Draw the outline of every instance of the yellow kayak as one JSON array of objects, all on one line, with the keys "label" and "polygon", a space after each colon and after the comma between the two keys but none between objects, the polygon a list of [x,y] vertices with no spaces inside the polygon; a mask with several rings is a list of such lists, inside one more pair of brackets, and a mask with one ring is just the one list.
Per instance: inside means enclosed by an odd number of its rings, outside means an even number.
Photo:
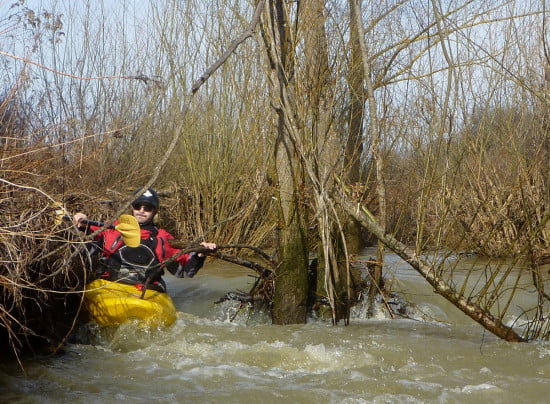
[{"label": "yellow kayak", "polygon": [[176,310],[172,300],[168,294],[148,289],[142,299],[142,292],[135,286],[101,279],[97,279],[87,284],[84,296],[84,302],[86,309],[90,315],[91,320],[102,326],[118,325],[128,321],[137,320],[145,325],[154,327],[161,326],[171,326],[177,318]]}]

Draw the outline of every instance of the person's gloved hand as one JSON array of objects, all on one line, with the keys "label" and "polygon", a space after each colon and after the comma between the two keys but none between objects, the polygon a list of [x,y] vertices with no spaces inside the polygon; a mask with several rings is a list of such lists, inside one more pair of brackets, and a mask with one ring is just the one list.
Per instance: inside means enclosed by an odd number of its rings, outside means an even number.
[{"label": "person's gloved hand", "polygon": [[154,267],[156,268],[150,268],[146,270],[145,275],[146,280],[149,280],[152,284],[152,282],[157,281],[161,274],[161,272],[158,267]]},{"label": "person's gloved hand", "polygon": [[202,266],[207,256],[196,254],[198,253],[193,253],[186,264],[182,266],[180,263],[177,270],[174,276],[181,278],[193,278]]}]

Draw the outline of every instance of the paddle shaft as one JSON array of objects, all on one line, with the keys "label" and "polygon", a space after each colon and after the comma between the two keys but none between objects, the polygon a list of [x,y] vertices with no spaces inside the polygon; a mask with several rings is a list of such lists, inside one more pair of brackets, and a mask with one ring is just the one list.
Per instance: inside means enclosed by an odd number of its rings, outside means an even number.
[{"label": "paddle shaft", "polygon": [[[90,220],[86,219],[82,219],[78,222],[84,225],[89,225],[101,227],[113,228],[116,227],[111,224],[110,225],[103,222]],[[66,215],[62,217],[64,218],[62,219],[68,220],[72,220],[70,216]]]},{"label": "paddle shaft", "polygon": [[84,219],[82,219],[78,222],[86,225],[90,225],[94,226],[103,227],[114,228],[114,226],[113,225],[109,225],[103,222],[96,221]]}]

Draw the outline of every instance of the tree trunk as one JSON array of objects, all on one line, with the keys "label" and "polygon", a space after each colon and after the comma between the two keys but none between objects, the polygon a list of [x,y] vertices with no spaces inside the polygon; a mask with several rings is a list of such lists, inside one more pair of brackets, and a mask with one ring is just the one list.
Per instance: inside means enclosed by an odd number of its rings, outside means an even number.
[{"label": "tree trunk", "polygon": [[[376,189],[378,208],[378,222],[383,232],[385,232],[386,224],[386,191],[384,179],[384,162],[383,155],[381,151],[382,135],[377,113],[377,108],[374,90],[374,79],[371,73],[367,49],[364,37],[364,31],[359,0],[350,0],[350,18],[353,22],[353,26],[357,32],[357,36],[358,46],[360,50],[365,82],[369,114],[369,128],[372,144],[372,154],[375,165],[376,181]],[[382,289],[382,271],[384,263],[384,245],[378,240],[376,263],[372,266],[371,277],[371,285],[369,291],[369,316],[374,316],[374,298]]]},{"label": "tree trunk", "polygon": [[293,122],[294,117],[293,106],[288,104],[286,94],[293,83],[293,70],[294,66],[293,51],[290,41],[289,21],[286,3],[280,0],[269,3],[265,24],[262,31],[271,68],[272,91],[276,99],[274,103],[278,116],[278,137],[275,148],[276,172],[279,187],[277,198],[279,205],[279,238],[278,257],[280,264],[276,273],[272,306],[272,321],[276,324],[286,324],[305,323],[307,312],[308,282],[308,259],[306,239],[307,220],[304,208],[300,204],[304,181],[299,154],[288,133],[288,122]]},{"label": "tree trunk", "polygon": [[[363,153],[365,112],[366,94],[364,88],[365,72],[363,67],[361,47],[359,41],[360,28],[356,27],[357,21],[354,16],[355,10],[351,5],[352,0],[350,0],[350,39],[349,43],[350,53],[349,72],[347,77],[350,93],[349,117],[348,119],[349,127],[345,144],[344,164],[347,169],[347,175],[348,183],[356,185],[359,193],[364,188],[360,185],[363,179],[361,160]],[[344,225],[349,254],[355,254],[359,253],[363,246],[362,227],[354,218],[350,217]]]},{"label": "tree trunk", "polygon": [[272,322],[279,325],[290,324],[301,324],[306,322],[307,310],[308,285],[307,268],[308,265],[306,245],[306,238],[303,232],[304,227],[299,215],[293,214],[294,218],[281,229],[279,233],[280,239],[279,253],[281,258],[276,273],[272,306]]}]

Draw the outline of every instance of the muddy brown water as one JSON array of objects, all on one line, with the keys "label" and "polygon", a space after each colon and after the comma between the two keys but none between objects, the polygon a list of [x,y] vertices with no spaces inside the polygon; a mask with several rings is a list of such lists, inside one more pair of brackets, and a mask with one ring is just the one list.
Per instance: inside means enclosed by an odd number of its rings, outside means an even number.
[{"label": "muddy brown water", "polygon": [[228,290],[246,290],[252,280],[247,271],[220,263],[210,263],[193,279],[167,278],[169,288],[179,312],[178,323],[166,330],[144,331],[131,324],[114,330],[82,329],[79,341],[66,346],[62,355],[25,361],[25,375],[15,363],[0,364],[0,403],[109,403],[113,402],[144,403],[329,403],[548,403],[550,392],[550,343],[512,344],[496,339],[432,293],[422,280],[394,257],[393,265],[399,275],[398,285],[419,305],[426,317],[421,320],[376,318],[367,320],[361,307],[356,308],[349,326],[335,326],[312,318],[306,325],[276,326],[269,324],[267,314],[242,315],[232,323],[233,307],[226,304],[217,305],[213,303]]}]

